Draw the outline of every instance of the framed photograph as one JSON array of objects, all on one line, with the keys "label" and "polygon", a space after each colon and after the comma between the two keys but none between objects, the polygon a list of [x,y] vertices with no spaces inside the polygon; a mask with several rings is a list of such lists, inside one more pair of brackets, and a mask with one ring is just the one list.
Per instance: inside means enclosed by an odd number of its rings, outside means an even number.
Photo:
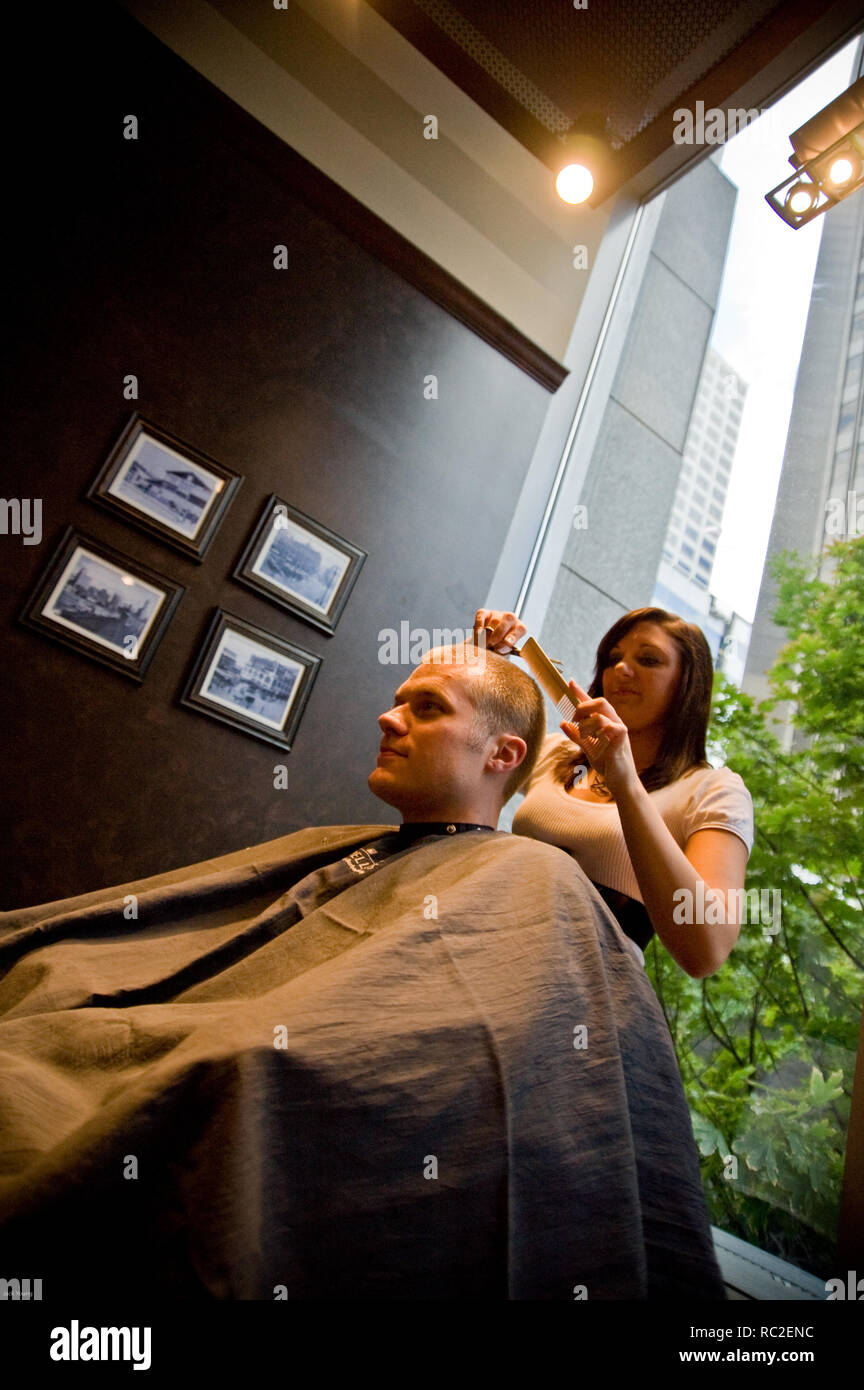
[{"label": "framed photograph", "polygon": [[243,479],[197,449],[180,441],[137,414],[133,415],[87,494],[88,498],[200,563]]},{"label": "framed photograph", "polygon": [[265,630],[217,609],[213,616],[180,702],[244,732],[285,749],[289,749],[321,664],[320,658]]},{"label": "framed photograph", "polygon": [[233,573],[236,579],[326,633],[332,634],[366,557],[365,552],[272,494]]},{"label": "framed photograph", "polygon": [[186,588],[78,531],[69,526],[55,554],[19,618],[26,625],[140,682]]}]

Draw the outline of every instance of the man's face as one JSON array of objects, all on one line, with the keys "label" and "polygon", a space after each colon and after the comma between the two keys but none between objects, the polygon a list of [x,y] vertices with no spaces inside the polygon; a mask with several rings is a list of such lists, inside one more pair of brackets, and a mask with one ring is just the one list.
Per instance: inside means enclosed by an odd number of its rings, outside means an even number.
[{"label": "man's face", "polygon": [[397,690],[392,707],[378,718],[382,739],[377,763],[367,782],[372,792],[401,811],[405,819],[423,820],[467,819],[459,810],[475,801],[490,750],[496,741],[475,728],[475,711],[468,693],[470,680],[482,678],[476,668],[460,663],[425,663],[421,664]]}]

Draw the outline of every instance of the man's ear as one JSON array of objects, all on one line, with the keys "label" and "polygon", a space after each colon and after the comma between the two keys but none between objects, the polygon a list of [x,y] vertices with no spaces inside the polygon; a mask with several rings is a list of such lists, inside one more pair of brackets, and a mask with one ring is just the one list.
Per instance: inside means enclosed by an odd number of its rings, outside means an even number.
[{"label": "man's ear", "polygon": [[493,772],[510,774],[521,764],[527,754],[527,743],[517,735],[505,735],[496,738],[496,746],[491,752],[487,761],[487,767]]}]

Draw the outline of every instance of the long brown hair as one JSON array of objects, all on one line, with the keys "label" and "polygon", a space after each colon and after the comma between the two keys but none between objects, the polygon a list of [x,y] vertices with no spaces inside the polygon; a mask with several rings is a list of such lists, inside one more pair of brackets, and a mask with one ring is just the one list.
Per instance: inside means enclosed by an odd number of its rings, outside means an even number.
[{"label": "long brown hair", "polygon": [[[656,607],[645,607],[628,612],[615,622],[602,639],[598,647],[594,675],[587,692],[593,699],[603,696],[602,678],[612,652],[620,640],[635,626],[642,623],[653,623],[662,627],[677,646],[681,659],[679,682],[664,724],[662,739],[654,762],[639,774],[640,780],[648,791],[656,790],[677,780],[694,768],[709,766],[706,757],[705,742],[711,704],[713,665],[710,649],[702,630],[677,615]],[[561,749],[555,767],[555,776],[566,783],[571,778],[575,768],[590,766],[587,757],[572,744]]]}]

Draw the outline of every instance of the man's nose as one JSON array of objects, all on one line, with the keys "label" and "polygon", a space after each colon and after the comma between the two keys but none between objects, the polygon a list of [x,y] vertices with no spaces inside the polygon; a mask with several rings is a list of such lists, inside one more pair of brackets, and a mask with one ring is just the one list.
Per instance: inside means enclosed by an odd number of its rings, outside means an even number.
[{"label": "man's nose", "polygon": [[400,734],[405,732],[405,726],[404,719],[401,713],[401,707],[395,706],[390,709],[379,716],[378,720],[379,726],[384,733],[395,733]]}]

